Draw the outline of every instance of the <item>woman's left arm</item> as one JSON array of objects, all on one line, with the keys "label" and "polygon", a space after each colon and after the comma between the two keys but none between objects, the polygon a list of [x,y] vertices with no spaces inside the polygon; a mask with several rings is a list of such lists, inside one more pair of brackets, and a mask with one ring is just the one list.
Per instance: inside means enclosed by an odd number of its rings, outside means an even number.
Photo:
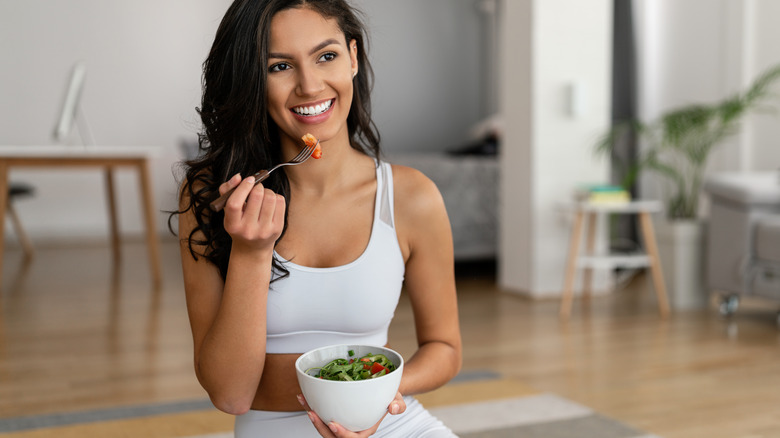
[{"label": "woman's left arm", "polygon": [[399,390],[404,396],[429,391],[444,385],[459,372],[462,360],[462,349],[454,273],[453,242],[451,228],[442,196],[433,182],[419,171],[404,166],[393,166],[396,229],[406,262],[405,289],[409,295],[413,310],[417,340],[419,348],[405,363],[404,376]]}]

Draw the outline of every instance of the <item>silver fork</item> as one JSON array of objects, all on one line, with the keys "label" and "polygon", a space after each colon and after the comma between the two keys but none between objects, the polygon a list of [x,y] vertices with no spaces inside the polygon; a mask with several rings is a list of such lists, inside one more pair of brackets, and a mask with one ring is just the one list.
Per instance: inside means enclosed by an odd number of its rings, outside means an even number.
[{"label": "silver fork", "polygon": [[[316,144],[312,146],[304,146],[300,153],[287,162],[281,163],[268,170],[262,170],[251,176],[255,177],[255,185],[259,184],[270,176],[270,174],[281,167],[289,165],[297,165],[303,163],[311,157],[319,142],[319,139]],[[219,197],[210,204],[210,208],[214,211],[217,212],[223,209],[229,197],[235,189],[235,187]]]}]

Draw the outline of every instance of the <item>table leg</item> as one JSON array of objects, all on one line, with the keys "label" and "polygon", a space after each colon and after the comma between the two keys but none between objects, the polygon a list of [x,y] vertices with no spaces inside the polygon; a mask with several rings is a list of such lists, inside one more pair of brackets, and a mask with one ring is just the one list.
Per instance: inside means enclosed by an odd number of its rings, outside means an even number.
[{"label": "table leg", "polygon": [[29,237],[24,230],[21,220],[16,212],[13,204],[9,198],[7,205],[7,214],[14,226],[19,241],[22,246],[25,262],[29,262],[34,257],[34,248]]},{"label": "table leg", "polygon": [[154,287],[160,287],[162,282],[162,276],[161,272],[158,239],[156,228],[155,211],[155,204],[153,198],[152,186],[150,177],[148,160],[142,160],[138,165],[139,178],[140,182],[146,232],[147,244],[150,265]]},{"label": "table leg", "polygon": [[584,213],[580,210],[576,211],[570,241],[570,245],[565,275],[564,286],[560,310],[560,317],[567,319],[570,315],[571,311],[573,296],[573,288],[576,269],[577,256],[579,252],[579,245],[581,238],[584,217]]},{"label": "table leg", "polygon": [[650,258],[650,269],[657,296],[660,313],[662,317],[668,317],[670,310],[665,282],[662,271],[660,259],[650,213],[646,212],[639,213],[641,227],[644,241],[647,253]]},{"label": "table leg", "polygon": [[[589,212],[587,215],[587,222],[588,229],[586,239],[586,254],[591,257],[594,253],[595,245],[596,229],[598,216],[596,212]],[[589,266],[584,267],[583,280],[583,298],[590,298],[592,289],[593,268]]]},{"label": "table leg", "polygon": [[105,170],[105,179],[107,199],[109,214],[109,226],[111,246],[114,264],[118,264],[121,259],[120,239],[119,235],[118,218],[117,212],[114,179],[114,170],[112,166],[107,166]]},{"label": "table leg", "polygon": [[8,167],[5,162],[0,163],[0,280],[2,280],[2,270],[4,257],[5,229],[5,223],[6,211],[9,199]]}]

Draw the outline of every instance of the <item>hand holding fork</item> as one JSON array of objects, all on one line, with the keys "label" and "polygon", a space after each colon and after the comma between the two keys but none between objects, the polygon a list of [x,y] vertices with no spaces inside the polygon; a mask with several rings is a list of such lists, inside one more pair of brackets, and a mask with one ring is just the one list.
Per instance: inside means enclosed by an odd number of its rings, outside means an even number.
[{"label": "hand holding fork", "polygon": [[[317,147],[319,140],[314,144],[306,143],[306,144],[300,153],[287,162],[281,163],[268,170],[262,170],[253,175],[256,185],[268,178],[272,172],[283,166],[301,164],[310,158]],[[232,188],[211,203],[210,207],[213,211],[217,212],[222,210],[231,194],[234,192],[235,188]]]}]

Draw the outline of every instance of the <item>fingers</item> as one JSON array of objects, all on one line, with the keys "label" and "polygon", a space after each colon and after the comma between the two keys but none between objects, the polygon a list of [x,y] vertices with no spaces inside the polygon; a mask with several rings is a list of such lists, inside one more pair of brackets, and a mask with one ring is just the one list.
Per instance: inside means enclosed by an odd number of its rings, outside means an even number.
[{"label": "fingers", "polygon": [[[353,438],[351,437],[361,438],[371,436],[376,432],[384,417],[371,428],[360,432],[353,432],[345,428],[336,422],[324,423],[322,420],[310,407],[302,394],[298,394],[297,397],[300,404],[306,411],[316,430],[324,437],[333,437],[337,438],[346,437]],[[406,406],[399,391],[390,406],[397,404],[400,410],[396,413],[402,413],[406,408]]]},{"label": "fingers", "polygon": [[[353,432],[345,428],[336,422],[332,422],[328,423],[327,428],[331,432],[331,436],[335,436],[337,438],[363,438],[371,436],[375,434],[381,422],[385,418],[383,417],[378,423],[369,429],[357,432]],[[325,436],[320,429],[321,428],[317,428],[321,435]],[[321,419],[319,423],[322,423]],[[315,428],[317,425],[315,422]]]},{"label": "fingers", "polygon": [[241,181],[241,174],[237,173],[227,181],[219,186],[218,190],[221,196],[222,195],[237,186]]},{"label": "fingers", "polygon": [[388,407],[388,412],[393,415],[396,415],[402,413],[406,410],[406,404],[400,392],[397,392],[395,397]]},{"label": "fingers", "polygon": [[[337,437],[342,435],[337,435],[339,432],[339,428],[332,422],[328,425],[325,424],[313,410],[309,410],[308,415],[314,426],[321,436],[329,438],[332,437]],[[346,429],[341,428],[342,432]]]},{"label": "fingers", "polygon": [[263,189],[261,194],[254,195],[255,193],[250,194],[250,203],[256,195],[260,199],[261,205],[260,211],[258,213],[258,221],[273,226],[273,221],[276,216],[277,204],[277,198],[282,196],[277,197],[275,193],[269,189]]},{"label": "fingers", "polygon": [[304,394],[299,394],[298,393],[297,398],[302,407],[307,411],[311,411],[311,409],[306,401],[304,396],[302,395]]},{"label": "fingers", "polygon": [[301,405],[307,412],[309,418],[317,431],[324,437],[335,437],[334,432],[336,432],[323,422],[319,417],[310,407],[301,393],[297,395],[298,400]]},{"label": "fingers", "polygon": [[234,192],[230,196],[227,201],[224,208],[225,214],[225,225],[226,229],[234,228],[240,224],[243,215],[245,203],[248,195],[254,186],[254,177],[248,177],[235,184],[231,184],[236,177],[235,176],[219,187],[222,192],[222,187],[227,186],[226,191],[235,188]]},{"label": "fingers", "polygon": [[249,220],[255,220],[260,228],[261,235],[265,237],[269,237],[274,234],[284,223],[285,201],[284,197],[273,192],[272,190],[263,188],[260,183],[252,189],[249,195],[244,212],[245,217]]},{"label": "fingers", "polygon": [[[257,184],[252,187],[246,198],[243,212],[247,219],[253,220],[263,219],[263,213],[267,216],[267,212],[265,212],[266,207],[264,201],[268,192],[269,200],[273,193],[269,190],[264,188],[263,184]],[[275,208],[275,203],[273,203],[273,204]]]},{"label": "fingers", "polygon": [[241,214],[252,218],[257,218],[262,221],[271,221],[277,218],[278,212],[278,208],[284,204],[284,197],[278,196],[269,189],[264,189],[264,185],[255,183],[255,179],[251,176],[241,180],[239,174],[237,174],[218,188],[221,195],[234,188],[236,189],[231,195],[224,208],[236,211],[241,211]]},{"label": "fingers", "polygon": [[225,230],[230,234],[235,243],[239,241],[246,243],[253,242],[252,246],[258,248],[265,248],[277,240],[283,229],[286,204],[284,197],[264,188],[262,184],[257,184],[252,176],[242,179],[237,175],[219,187],[220,192],[226,192],[233,189],[224,207],[225,216],[224,221]]}]

